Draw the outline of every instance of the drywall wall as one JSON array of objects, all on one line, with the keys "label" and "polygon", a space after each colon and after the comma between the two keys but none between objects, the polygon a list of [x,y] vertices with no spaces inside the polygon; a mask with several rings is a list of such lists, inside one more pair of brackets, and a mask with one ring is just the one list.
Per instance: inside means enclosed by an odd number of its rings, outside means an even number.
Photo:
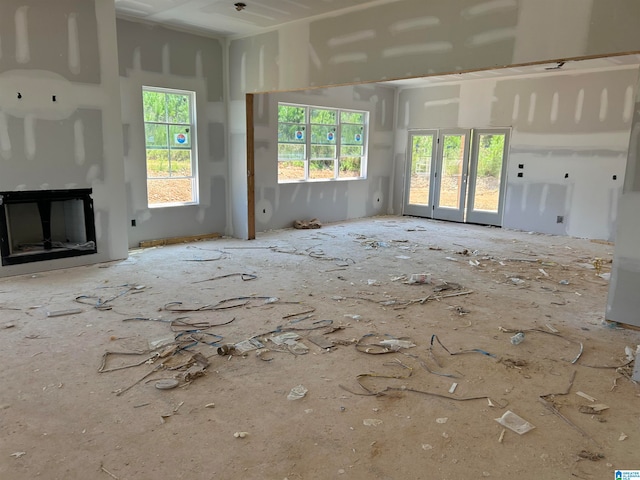
[{"label": "drywall wall", "polygon": [[488,68],[548,60],[630,52],[640,49],[640,31],[633,26],[633,19],[640,17],[640,4],[634,0],[499,0],[460,0],[453,2],[434,0],[403,0],[372,5],[367,8],[351,10],[347,13],[291,23],[269,33],[231,40],[229,47],[232,78],[236,78],[238,91],[243,92],[298,89],[313,86],[323,86]]},{"label": "drywall wall", "polygon": [[635,103],[633,107],[633,117],[623,193],[620,200],[620,205],[617,223],[617,233],[605,319],[635,326],[640,326],[640,297],[638,293],[640,286],[640,251],[638,247],[640,239],[640,223],[637,218],[640,210],[640,80],[636,89]]},{"label": "drywall wall", "polygon": [[[220,40],[194,35],[165,28],[117,19],[117,26],[122,109],[122,125],[124,137],[125,176],[128,202],[128,241],[130,247],[138,246],[141,240],[213,233],[232,233],[228,212],[228,169],[226,153],[226,110],[224,101],[222,45]],[[170,88],[196,92],[197,157],[199,204],[173,207],[148,208],[147,196],[145,141],[142,102],[142,86]]]},{"label": "drywall wall", "polygon": [[[393,160],[393,131],[395,88],[373,84],[367,85],[338,87],[299,92],[259,94],[254,97],[255,153],[255,200],[256,231],[260,231],[291,226],[294,220],[306,220],[317,218],[324,222],[332,222],[386,213]],[[277,163],[278,143],[278,102],[327,107],[338,107],[369,112],[368,158],[366,179],[278,183]]]},{"label": "drywall wall", "polygon": [[[421,88],[405,88],[399,93],[398,129],[396,133],[396,177],[394,183],[394,212],[402,212],[408,129],[512,127],[507,168],[507,186],[503,227],[532,231],[610,240],[614,238],[618,199],[622,191],[638,67],[632,66],[582,73],[545,72],[541,74],[500,79],[469,80]],[[563,223],[557,223],[557,216],[563,217]]]},{"label": "drywall wall", "polygon": [[45,2],[34,0],[3,0],[0,4],[0,191],[93,188],[93,193],[98,254],[0,268],[0,276],[17,274],[125,258],[127,254],[125,219],[124,178],[122,160],[122,131],[119,124],[120,113],[119,92],[114,6],[112,2],[76,0]]},{"label": "drywall wall", "polygon": [[[453,2],[434,0],[402,0],[349,11],[343,14],[290,23],[268,33],[230,40],[227,45],[231,102],[244,103],[244,93],[289,90],[383,80],[506,66],[533,62],[632,52],[640,50],[640,30],[632,25],[633,19],[640,17],[640,2],[633,0],[502,0],[460,0]],[[244,130],[236,130],[230,146],[231,182],[241,198],[246,195],[246,169],[242,168]],[[247,223],[246,210],[233,208],[233,224],[239,227]],[[242,112],[242,104],[231,110]]]}]

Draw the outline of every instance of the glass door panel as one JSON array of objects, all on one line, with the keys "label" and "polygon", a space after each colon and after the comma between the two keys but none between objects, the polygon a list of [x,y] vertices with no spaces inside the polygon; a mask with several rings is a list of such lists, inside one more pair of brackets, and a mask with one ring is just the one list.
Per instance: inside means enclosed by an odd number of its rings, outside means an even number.
[{"label": "glass door panel", "polygon": [[405,197],[404,214],[426,217],[432,217],[433,191],[433,166],[435,157],[437,133],[436,131],[416,131],[410,132],[409,139],[409,153],[407,161],[407,166],[405,188]]},{"label": "glass door panel", "polygon": [[475,130],[474,135],[469,177],[469,196],[467,222],[501,226],[502,220],[502,207],[504,196],[505,184],[504,180],[506,165],[506,157],[508,149],[509,129],[493,129],[489,130]]},{"label": "glass door panel", "polygon": [[469,150],[469,131],[442,131],[438,142],[439,146],[437,158],[437,166],[435,174],[435,188],[437,192],[434,208],[434,218],[463,222],[464,216]]}]

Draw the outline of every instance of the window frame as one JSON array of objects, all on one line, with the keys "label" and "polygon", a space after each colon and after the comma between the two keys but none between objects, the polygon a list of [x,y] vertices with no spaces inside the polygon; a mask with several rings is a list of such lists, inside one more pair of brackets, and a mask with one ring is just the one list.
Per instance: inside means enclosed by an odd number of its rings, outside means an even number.
[{"label": "window frame", "polygon": [[[279,133],[281,124],[290,125],[302,125],[306,131],[304,143],[282,142],[278,137],[276,154],[278,167],[277,178],[278,184],[297,183],[309,183],[339,181],[367,180],[367,174],[369,133],[370,112],[365,110],[359,110],[351,108],[346,108],[294,103],[290,102],[277,102],[278,119],[277,126]],[[347,157],[360,157],[360,171],[358,176],[340,177],[340,164],[342,157],[342,129],[343,125],[362,125],[362,155],[351,155]],[[335,154],[333,158],[313,158],[312,147],[325,144],[312,142],[313,126],[320,126],[335,127],[334,133],[335,137]],[[292,162],[299,161],[304,163],[304,178],[292,179],[282,179],[279,172],[280,162]],[[312,178],[310,172],[310,166],[313,161],[333,161],[333,178]],[[304,109],[304,122],[280,122],[279,114],[281,106],[295,107]],[[280,144],[304,145],[304,159],[280,159]],[[313,109],[322,110],[330,110],[335,112],[335,124],[312,123],[311,113]],[[342,116],[343,112],[361,114],[363,118],[363,124],[342,122]]]},{"label": "window frame", "polygon": [[[199,205],[199,185],[197,139],[196,91],[148,85],[142,85],[142,97],[145,162],[146,196],[148,208],[168,208],[193,205]],[[151,92],[187,96],[189,100],[189,124],[171,120],[165,115],[164,121],[146,121],[144,92]],[[147,125],[161,125],[166,126],[167,136],[166,148],[169,152],[168,177],[150,177],[147,163],[147,150],[164,150],[156,146],[150,148],[147,144]],[[170,180],[172,179],[189,179],[191,183],[192,198],[190,201],[178,202],[150,203],[148,185],[149,180]],[[191,156],[190,175],[173,175],[171,169],[171,150],[190,151]],[[190,148],[180,148],[172,147],[171,136],[171,127],[188,127]]]}]

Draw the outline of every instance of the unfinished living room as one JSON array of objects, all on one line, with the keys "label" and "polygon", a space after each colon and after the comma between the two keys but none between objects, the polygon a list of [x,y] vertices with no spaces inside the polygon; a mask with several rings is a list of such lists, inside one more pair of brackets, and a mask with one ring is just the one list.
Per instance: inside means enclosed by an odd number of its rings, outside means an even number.
[{"label": "unfinished living room", "polygon": [[640,6],[634,1],[574,0],[464,0],[234,1],[210,0],[66,0],[49,4],[33,0],[4,0],[0,5],[0,342],[4,365],[0,395],[0,479],[183,479],[482,478],[567,479],[640,478],[639,354],[640,208],[639,137]]}]

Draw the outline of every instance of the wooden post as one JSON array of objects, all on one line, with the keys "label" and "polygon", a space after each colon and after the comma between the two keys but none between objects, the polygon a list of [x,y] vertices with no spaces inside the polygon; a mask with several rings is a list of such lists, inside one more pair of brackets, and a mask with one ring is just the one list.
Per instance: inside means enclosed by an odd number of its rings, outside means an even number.
[{"label": "wooden post", "polygon": [[248,239],[251,240],[255,239],[255,194],[254,155],[254,125],[253,104],[254,94],[246,94],[246,150],[247,172],[247,197],[248,216],[247,214]]}]

